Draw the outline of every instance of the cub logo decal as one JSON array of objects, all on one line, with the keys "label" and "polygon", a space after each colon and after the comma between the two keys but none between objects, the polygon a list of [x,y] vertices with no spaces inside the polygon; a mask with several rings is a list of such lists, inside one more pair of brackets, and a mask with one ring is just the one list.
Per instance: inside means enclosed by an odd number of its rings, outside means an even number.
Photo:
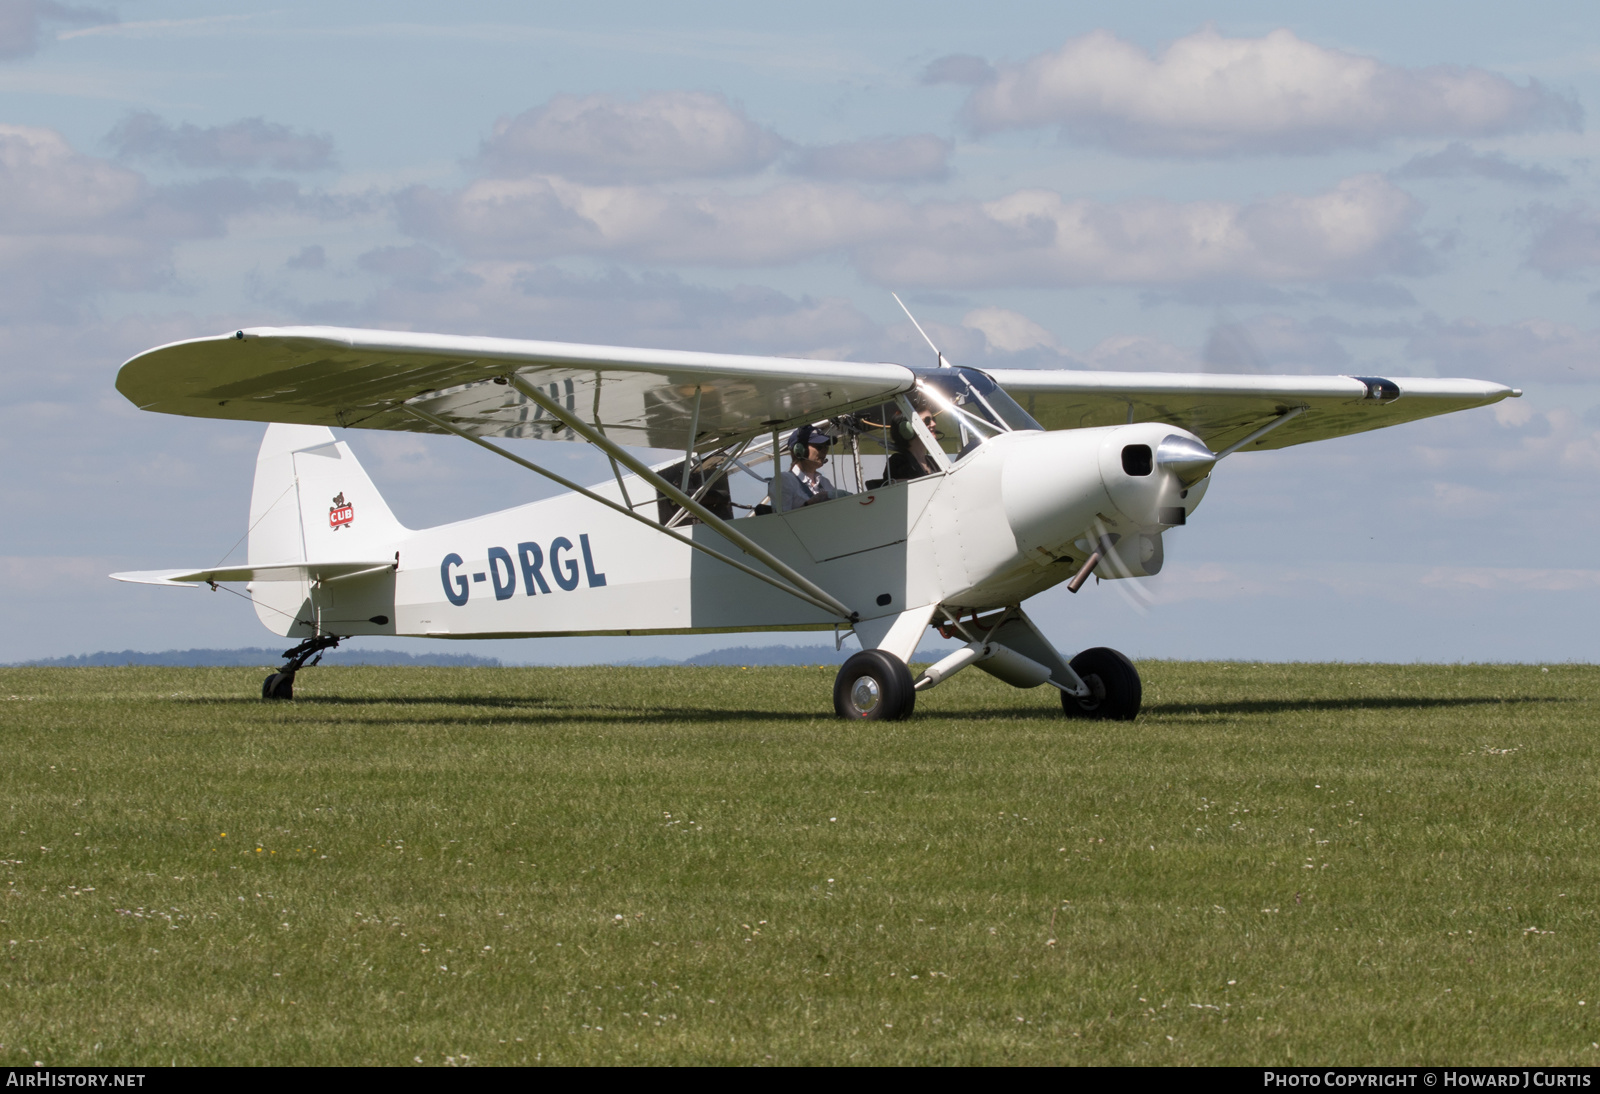
[{"label": "cub logo decal", "polygon": [[335,531],[352,524],[354,515],[353,505],[347,502],[342,491],[332,499],[333,503],[329,511],[329,520],[330,528]]}]

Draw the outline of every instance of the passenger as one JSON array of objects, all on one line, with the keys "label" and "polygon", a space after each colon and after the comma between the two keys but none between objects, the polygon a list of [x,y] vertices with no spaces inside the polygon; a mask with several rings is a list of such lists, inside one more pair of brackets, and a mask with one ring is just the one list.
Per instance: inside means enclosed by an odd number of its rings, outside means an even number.
[{"label": "passenger", "polygon": [[840,490],[821,474],[821,467],[827,462],[831,440],[828,434],[809,425],[802,425],[791,435],[789,446],[792,464],[789,474],[781,476],[774,489],[781,490],[782,501],[781,512],[848,495],[847,491]]},{"label": "passenger", "polygon": [[[941,468],[937,461],[930,455],[924,442],[903,416],[897,416],[894,422],[893,434],[895,447],[888,460],[888,476],[897,482],[939,473]],[[919,417],[929,433],[937,437],[935,413],[925,408],[918,411]]]}]

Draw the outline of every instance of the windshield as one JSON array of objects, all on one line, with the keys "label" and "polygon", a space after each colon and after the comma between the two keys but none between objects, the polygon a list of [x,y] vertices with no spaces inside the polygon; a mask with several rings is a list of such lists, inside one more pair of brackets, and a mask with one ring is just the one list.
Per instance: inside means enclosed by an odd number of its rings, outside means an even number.
[{"label": "windshield", "polygon": [[969,368],[945,368],[934,370],[917,370],[917,393],[937,414],[940,445],[948,451],[964,453],[1001,432],[1043,429],[1040,425],[997,384],[981,371]]}]

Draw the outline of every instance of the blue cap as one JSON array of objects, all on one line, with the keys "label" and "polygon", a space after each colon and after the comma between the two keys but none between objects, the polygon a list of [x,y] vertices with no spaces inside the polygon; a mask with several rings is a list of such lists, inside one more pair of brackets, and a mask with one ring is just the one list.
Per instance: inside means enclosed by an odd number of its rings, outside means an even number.
[{"label": "blue cap", "polygon": [[796,428],[789,439],[789,445],[791,449],[799,445],[807,445],[819,447],[829,447],[832,442],[831,436],[824,431],[808,424]]}]

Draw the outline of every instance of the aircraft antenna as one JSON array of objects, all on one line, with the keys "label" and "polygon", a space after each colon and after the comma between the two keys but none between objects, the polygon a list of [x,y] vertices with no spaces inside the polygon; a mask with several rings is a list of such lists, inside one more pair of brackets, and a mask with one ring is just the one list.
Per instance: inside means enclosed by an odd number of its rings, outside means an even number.
[{"label": "aircraft antenna", "polygon": [[939,349],[920,325],[903,301],[899,297],[897,293],[891,292],[892,296],[908,317],[918,332],[935,352],[939,367],[944,368],[953,367],[946,360]]}]

